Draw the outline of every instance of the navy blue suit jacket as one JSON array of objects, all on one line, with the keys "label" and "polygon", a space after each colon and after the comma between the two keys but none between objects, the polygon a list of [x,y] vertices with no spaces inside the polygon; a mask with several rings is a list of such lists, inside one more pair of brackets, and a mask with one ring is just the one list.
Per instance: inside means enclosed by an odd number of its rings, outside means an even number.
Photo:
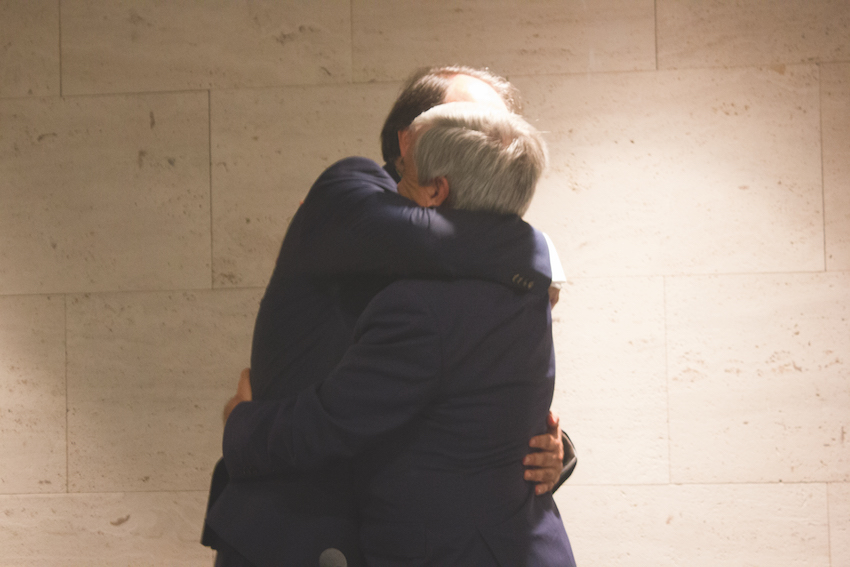
[{"label": "navy blue suit jacket", "polygon": [[547,430],[545,421],[554,388],[555,369],[548,299],[536,295],[519,293],[500,285],[476,280],[448,282],[407,280],[391,284],[374,298],[356,324],[355,341],[327,379],[282,403],[269,401],[238,405],[225,429],[224,458],[233,477],[244,478],[320,468],[343,459],[353,459],[357,494],[361,513],[361,547],[369,565],[574,566],[570,545],[551,495],[534,496],[533,485],[522,480],[522,458],[527,452],[528,439]]},{"label": "navy blue suit jacket", "polygon": [[[255,400],[270,400],[290,396],[326,377],[351,343],[354,324],[371,298],[394,278],[428,276],[449,278],[478,277],[529,291],[532,295],[545,298],[551,274],[544,237],[516,216],[424,209],[397,194],[394,180],[374,162],[363,158],[348,158],[333,165],[318,178],[290,224],[257,317],[251,359],[253,392]],[[349,464],[340,462],[307,474],[296,472],[238,482],[225,482],[223,491],[213,486],[208,512],[204,543],[215,545],[218,537],[257,565],[315,565],[320,551],[332,546],[344,551],[352,567],[357,564],[357,509],[353,500]]]}]

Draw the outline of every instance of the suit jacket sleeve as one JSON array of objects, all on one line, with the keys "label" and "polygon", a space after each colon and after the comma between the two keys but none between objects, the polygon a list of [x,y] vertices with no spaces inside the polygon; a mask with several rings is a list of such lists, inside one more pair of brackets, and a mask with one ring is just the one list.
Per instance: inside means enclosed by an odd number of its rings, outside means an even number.
[{"label": "suit jacket sleeve", "polygon": [[223,447],[225,463],[232,478],[249,478],[271,475],[293,468],[305,470],[318,467],[334,459],[354,456],[385,435],[403,426],[415,418],[436,394],[440,377],[441,359],[440,336],[426,300],[392,285],[375,298],[361,318],[356,331],[357,340],[334,371],[320,384],[282,401],[244,402],[236,406],[226,424]]},{"label": "suit jacket sleeve", "polygon": [[315,275],[334,275],[348,273],[366,273],[401,277],[422,276],[479,278],[545,294],[551,280],[548,248],[544,236],[517,216],[455,210],[423,208],[396,193],[394,181],[375,163],[364,158],[349,158],[333,165],[320,176],[306,198],[299,214],[303,217],[296,231],[298,263],[307,273]]}]

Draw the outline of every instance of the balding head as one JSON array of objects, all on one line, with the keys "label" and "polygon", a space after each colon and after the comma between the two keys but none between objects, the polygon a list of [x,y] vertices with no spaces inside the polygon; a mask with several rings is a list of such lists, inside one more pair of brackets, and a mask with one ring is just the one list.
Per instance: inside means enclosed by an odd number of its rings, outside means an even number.
[{"label": "balding head", "polygon": [[496,109],[506,111],[508,110],[505,102],[491,85],[481,80],[471,76],[463,74],[457,74],[449,80],[448,87],[444,96],[443,103],[460,102],[470,102],[488,105]]},{"label": "balding head", "polygon": [[386,120],[381,133],[382,152],[384,160],[393,166],[401,155],[398,137],[399,133],[408,128],[417,116],[435,106],[448,102],[481,102],[501,107],[520,115],[522,108],[518,91],[506,80],[485,70],[461,66],[448,66],[421,69],[412,75],[407,81]]}]

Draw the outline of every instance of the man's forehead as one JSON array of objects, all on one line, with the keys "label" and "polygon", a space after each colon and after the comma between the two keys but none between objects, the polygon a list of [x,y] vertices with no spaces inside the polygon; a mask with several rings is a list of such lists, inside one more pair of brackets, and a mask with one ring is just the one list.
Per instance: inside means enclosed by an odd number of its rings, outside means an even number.
[{"label": "man's forehead", "polygon": [[508,110],[500,95],[487,83],[474,77],[467,75],[459,74],[452,78],[446,93],[444,102],[472,102],[489,105],[502,110]]}]

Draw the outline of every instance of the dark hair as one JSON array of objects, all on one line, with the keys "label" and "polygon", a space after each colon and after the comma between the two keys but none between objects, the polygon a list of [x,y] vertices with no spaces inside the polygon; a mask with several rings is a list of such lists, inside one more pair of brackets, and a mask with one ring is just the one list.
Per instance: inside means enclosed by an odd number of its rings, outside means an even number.
[{"label": "dark hair", "polygon": [[381,131],[382,156],[386,163],[393,165],[396,159],[401,156],[398,141],[398,132],[407,128],[418,115],[444,102],[445,96],[452,78],[458,75],[467,75],[478,79],[490,85],[500,95],[509,111],[521,115],[522,107],[518,90],[505,79],[489,72],[485,69],[478,69],[462,66],[443,66],[419,69],[406,81],[398,98],[390,112]]}]

